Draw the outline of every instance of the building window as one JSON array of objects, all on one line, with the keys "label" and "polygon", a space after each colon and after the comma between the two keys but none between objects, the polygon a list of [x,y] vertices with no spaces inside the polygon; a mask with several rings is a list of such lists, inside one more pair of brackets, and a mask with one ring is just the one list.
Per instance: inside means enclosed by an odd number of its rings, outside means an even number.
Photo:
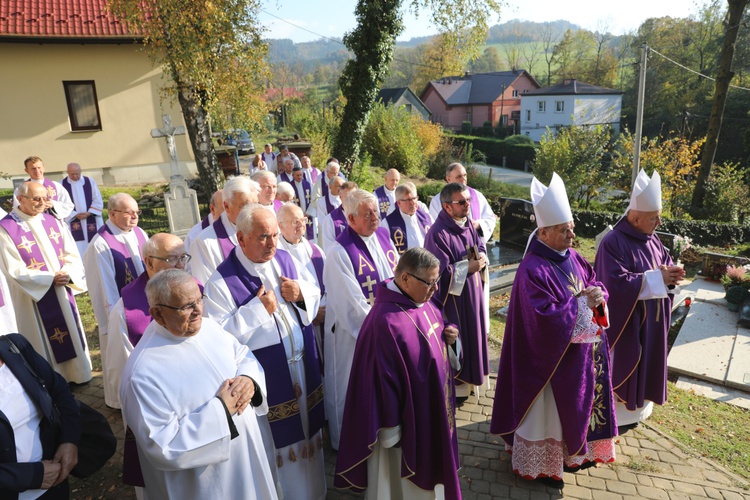
[{"label": "building window", "polygon": [[101,124],[96,91],[93,79],[88,81],[63,81],[71,129],[73,131],[90,131],[101,130]]},{"label": "building window", "polygon": [[512,89],[512,96],[513,98],[517,98],[518,96],[518,90],[514,89],[513,91]]},{"label": "building window", "polygon": [[556,101],[556,107],[555,111],[558,113],[562,113],[564,110],[564,101]]},{"label": "building window", "polygon": [[538,104],[538,112],[541,113],[545,113],[546,109],[546,101],[539,101]]},{"label": "building window", "polygon": [[407,112],[412,113],[412,104],[405,104],[404,107]]},{"label": "building window", "polygon": [[526,121],[529,122],[530,122],[531,118],[531,111],[532,110],[528,109],[526,111]]}]

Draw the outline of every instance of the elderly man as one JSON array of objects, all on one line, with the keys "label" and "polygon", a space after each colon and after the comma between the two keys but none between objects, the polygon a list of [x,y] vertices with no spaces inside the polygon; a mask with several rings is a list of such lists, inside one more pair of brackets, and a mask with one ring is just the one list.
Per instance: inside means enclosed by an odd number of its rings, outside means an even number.
[{"label": "elderly man", "polygon": [[346,216],[344,212],[343,202],[350,193],[358,189],[358,185],[352,181],[347,181],[342,184],[338,192],[341,203],[338,207],[331,211],[327,217],[322,220],[322,248],[327,251],[332,247],[340,234],[345,230],[348,225]]},{"label": "elderly man", "polygon": [[73,293],[86,291],[83,266],[75,243],[62,222],[46,213],[48,192],[43,184],[35,182],[25,182],[18,189],[18,206],[0,221],[0,244],[4,250],[0,254],[0,267],[6,274],[18,325],[22,325],[21,332],[29,341],[37,352],[47,359],[51,366],[70,383],[85,383],[91,379],[91,364],[88,348]]},{"label": "elderly man", "polygon": [[[461,499],[461,492],[457,471],[460,466],[454,414],[453,372],[446,345],[454,343],[458,334],[457,328],[445,325],[440,310],[429,300],[437,288],[440,262],[424,248],[411,248],[402,255],[395,270],[395,277],[377,285],[375,303],[362,326],[356,346],[345,409],[341,441],[336,467],[335,486],[359,491],[367,489],[366,498],[378,498],[385,492],[390,492],[394,497],[414,499],[431,498]],[[375,379],[388,381],[377,390],[372,390]]]},{"label": "elderly man", "polygon": [[[490,240],[494,231],[497,219],[486,199],[479,191],[475,190],[467,185],[467,172],[463,165],[459,163],[452,163],[447,167],[445,179],[449,183],[459,183],[465,185],[469,192],[470,204],[469,214],[477,232],[480,236],[485,244]],[[442,209],[442,204],[438,195],[432,198],[429,208],[430,214],[435,221]]]},{"label": "elderly man", "polygon": [[[41,184],[47,189],[47,198],[45,202],[45,212],[60,220],[66,220],[74,209],[75,207],[67,191],[63,188],[61,184],[45,177],[45,167],[42,160],[37,156],[30,156],[24,160],[24,170],[31,177],[27,180]],[[18,195],[18,188],[14,193],[13,207],[17,207],[19,203],[17,199]]]},{"label": "elderly man", "polygon": [[69,163],[67,167],[67,177],[62,180],[61,184],[68,193],[74,204],[74,208],[67,220],[72,235],[82,257],[89,243],[103,224],[102,214],[103,202],[100,191],[96,183],[92,178],[81,175],[81,166],[76,163]]},{"label": "elderly man", "polygon": [[293,187],[288,183],[281,183],[277,188],[276,197],[275,201],[281,202],[278,204],[289,203],[293,203],[295,195]]},{"label": "elderly man", "polygon": [[278,168],[280,174],[285,168],[284,164],[286,160],[292,160],[293,163],[292,168],[297,167],[301,167],[301,163],[300,160],[296,154],[289,151],[287,145],[283,144],[279,147],[279,152],[276,158],[276,164]]},{"label": "elderly man", "polygon": [[300,207],[305,215],[307,216],[306,237],[309,241],[314,241],[316,237],[315,209],[311,201],[312,186],[304,176],[304,171],[300,168],[293,169],[293,181],[292,185],[295,190],[295,204]]},{"label": "elderly man", "polygon": [[278,156],[278,153],[273,152],[272,145],[268,143],[264,145],[264,150],[261,154],[262,159],[266,164],[268,170],[275,174],[277,173],[278,169],[276,160]]},{"label": "elderly man", "polygon": [[295,162],[291,158],[287,158],[280,163],[281,167],[280,173],[277,178],[278,183],[286,182],[291,184],[293,181],[293,176],[292,172],[295,167]]},{"label": "elderly man", "polygon": [[218,265],[226,259],[230,252],[237,244],[236,230],[235,223],[241,209],[249,203],[257,203],[260,189],[258,183],[243,176],[229,178],[225,184],[222,193],[224,211],[214,223],[201,232],[191,245],[189,252],[192,256],[193,260],[189,267],[189,271],[202,283],[206,283]]},{"label": "elderly man", "polygon": [[609,365],[609,354],[606,335],[602,335],[602,328],[607,326],[606,294],[591,267],[572,247],[574,225],[563,181],[554,173],[548,189],[533,178],[531,192],[538,229],[538,235],[531,234],[528,252],[519,266],[513,285],[501,355],[490,431],[502,436],[511,453],[513,472],[527,479],[536,479],[546,485],[559,488],[563,487],[563,471],[573,471],[616,459],[613,438],[617,433]]},{"label": "elderly man", "polygon": [[458,404],[462,404],[468,397],[475,386],[481,386],[489,372],[487,337],[489,325],[485,289],[489,285],[482,271],[486,268],[487,261],[484,242],[479,236],[469,215],[470,195],[466,186],[459,183],[449,183],[439,193],[443,208],[425,238],[424,247],[440,260],[440,288],[432,298],[441,304],[447,321],[459,327],[463,360],[461,369],[456,376]]},{"label": "elderly man", "polygon": [[394,211],[396,207],[396,195],[395,191],[400,181],[400,174],[397,169],[391,168],[386,173],[384,177],[384,185],[380,186],[373,191],[378,200],[378,204],[380,212],[380,216],[381,220]]},{"label": "elderly man", "polygon": [[381,226],[387,229],[394,244],[399,254],[403,254],[409,247],[423,247],[426,233],[433,224],[433,220],[429,213],[420,206],[415,184],[407,182],[395,188],[396,202],[398,209],[390,213],[386,218],[381,220]]},{"label": "elderly man", "polygon": [[120,391],[124,417],[134,434],[145,484],[144,499],[193,499],[218,498],[273,499],[277,497],[257,418],[267,413],[268,406],[265,400],[265,378],[261,367],[251,352],[215,322],[201,316],[203,305],[201,291],[193,278],[183,270],[171,269],[159,273],[149,280],[146,290],[152,321],[126,363]]},{"label": "elderly man", "polygon": [[314,183],[311,203],[316,206],[318,199],[327,197],[330,190],[330,183],[332,179],[339,176],[340,170],[340,166],[337,160],[333,159],[330,159],[325,170],[325,175],[319,176],[318,181]]},{"label": "elderly man", "polygon": [[193,240],[205,229],[216,221],[224,210],[223,205],[222,191],[217,189],[211,197],[209,204],[209,213],[197,224],[191,228],[191,229],[184,239],[185,248],[189,248]]},{"label": "elderly man", "polygon": [[377,200],[373,194],[357,188],[347,195],[342,204],[349,224],[327,252],[327,258],[323,278],[328,296],[325,323],[325,385],[326,415],[328,419],[331,442],[334,449],[338,449],[344,406],[355,346],[360,329],[375,300],[375,284],[393,276],[393,271],[398,261],[398,254],[385,229],[379,227]]},{"label": "elderly man", "polygon": [[305,268],[298,268],[288,253],[278,248],[278,226],[274,215],[256,204],[243,208],[237,222],[237,236],[239,245],[219,267],[206,285],[206,315],[219,323],[254,353],[266,373],[268,384],[268,419],[261,422],[264,439],[274,443],[280,485],[284,498],[303,499],[325,499],[326,485],[322,445],[322,427],[325,419],[322,398],[323,389],[318,355],[311,324],[317,313],[321,293]]},{"label": "elderly man", "polygon": [[662,405],[667,398],[667,338],[670,325],[673,296],[671,290],[685,275],[684,269],[674,265],[667,250],[654,233],[660,222],[661,204],[661,184],[658,172],[654,171],[650,179],[642,169],[635,182],[626,214],[602,240],[596,255],[595,270],[609,292],[611,303],[618,306],[612,310],[611,325],[608,334],[612,356],[612,382],[617,398],[617,420],[623,431],[633,427],[650,415],[654,403]]},{"label": "elderly man", "polygon": [[301,167],[303,171],[304,176],[311,185],[314,185],[317,181],[321,174],[320,170],[312,166],[310,157],[305,155],[300,158]]},{"label": "elderly man", "polygon": [[141,248],[148,238],[145,232],[137,226],[141,212],[136,201],[128,193],[118,193],[109,197],[108,204],[109,219],[100,229],[84,254],[83,259],[91,302],[97,320],[103,376],[105,403],[112,408],[119,408],[117,394],[119,387],[109,382],[107,375],[107,361],[108,323],[109,313],[119,299],[122,288],[137,278],[145,269],[141,256]]},{"label": "elderly man", "polygon": [[264,206],[268,210],[274,213],[277,211],[282,204],[282,202],[276,199],[277,191],[277,178],[273,173],[266,171],[262,171],[255,174],[252,179],[259,184],[260,190],[258,197],[258,203]]}]

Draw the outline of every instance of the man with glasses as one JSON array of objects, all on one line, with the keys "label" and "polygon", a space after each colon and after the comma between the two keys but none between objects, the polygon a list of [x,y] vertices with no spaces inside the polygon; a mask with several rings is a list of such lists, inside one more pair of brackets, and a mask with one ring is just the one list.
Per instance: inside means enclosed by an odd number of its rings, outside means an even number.
[{"label": "man with glasses", "polygon": [[7,277],[16,318],[20,331],[38,353],[47,359],[51,366],[70,383],[85,383],[91,379],[91,364],[88,348],[73,294],[85,291],[84,270],[78,250],[69,232],[62,222],[45,212],[47,205],[47,190],[41,183],[25,182],[18,189],[18,206],[0,221],[0,245],[3,250],[0,254],[0,267]]},{"label": "man with glasses", "polygon": [[103,206],[102,196],[96,183],[91,177],[82,176],[80,164],[70,162],[67,166],[67,177],[62,180],[61,184],[69,194],[74,204],[74,208],[66,219],[73,237],[82,256],[99,229],[103,224],[102,212]]},{"label": "man with glasses", "polygon": [[457,471],[460,466],[455,421],[453,374],[453,359],[448,356],[449,345],[455,343],[458,333],[456,328],[445,323],[440,310],[429,300],[438,288],[440,262],[424,248],[411,248],[402,255],[396,268],[394,278],[377,284],[375,302],[360,330],[355,350],[334,481],[334,486],[360,491],[367,489],[366,498],[376,498],[381,491],[388,491],[395,498],[461,498],[460,485]]},{"label": "man with glasses", "polygon": [[478,386],[482,386],[489,372],[487,337],[489,325],[485,289],[488,285],[486,273],[487,260],[484,242],[479,236],[469,215],[471,200],[468,188],[462,183],[448,183],[439,194],[443,208],[425,238],[425,247],[440,260],[440,288],[431,299],[441,304],[446,322],[459,326],[460,343],[455,344],[462,350],[463,358],[461,369],[456,376],[456,393],[458,405],[462,404],[474,390],[479,398]]},{"label": "man with glasses", "polygon": [[[45,212],[60,220],[65,220],[69,217],[75,206],[68,193],[61,184],[45,177],[45,167],[42,159],[37,156],[30,156],[24,160],[24,169],[29,176],[28,181],[34,182],[43,185],[47,191],[47,195],[45,203]],[[18,197],[18,189],[14,193],[14,207],[18,206],[17,195]]]},{"label": "man with glasses", "polygon": [[278,188],[278,183],[276,175],[268,171],[261,171],[254,174],[251,178],[259,184],[260,190],[258,197],[258,203],[265,207],[268,210],[274,214],[282,204],[282,202],[276,199]]},{"label": "man with glasses", "polygon": [[133,432],[145,484],[145,498],[165,499],[214,498],[229,499],[276,499],[277,495],[259,427],[259,417],[267,413],[266,382],[262,367],[251,351],[209,318],[202,318],[203,304],[201,292],[193,277],[180,269],[169,269],[159,273],[148,282],[146,293],[153,320],[129,358],[124,369],[120,393],[124,419]]},{"label": "man with glasses", "polygon": [[398,260],[398,254],[386,230],[379,227],[379,211],[376,197],[372,193],[359,189],[349,192],[342,204],[348,224],[331,248],[326,250],[327,258],[323,278],[328,296],[325,323],[325,358],[326,410],[332,447],[338,450],[345,401],[355,345],[362,325],[374,302],[377,283],[392,276]]},{"label": "man with glasses", "polygon": [[205,315],[216,321],[250,349],[263,367],[268,385],[268,419],[261,418],[261,429],[265,439],[274,445],[274,456],[283,498],[317,500],[325,498],[326,484],[322,443],[322,428],[325,420],[320,365],[312,324],[319,308],[320,292],[306,268],[296,266],[292,257],[278,246],[278,227],[275,216],[257,204],[244,207],[237,220],[238,245],[206,283]]},{"label": "man with glasses", "polygon": [[109,197],[108,204],[109,218],[105,224],[101,227],[84,254],[83,258],[90,298],[97,321],[102,365],[105,402],[110,408],[120,408],[117,395],[118,387],[108,379],[107,361],[108,325],[110,312],[120,298],[122,289],[137,278],[145,269],[141,254],[141,248],[148,238],[145,232],[137,226],[141,212],[135,199],[127,193],[118,193]]},{"label": "man with glasses", "polygon": [[423,210],[420,204],[415,185],[409,181],[396,187],[395,192],[397,209],[390,213],[386,218],[381,220],[381,226],[387,229],[399,254],[403,254],[409,247],[422,247],[424,243],[424,237],[433,223],[433,219],[427,211]]}]

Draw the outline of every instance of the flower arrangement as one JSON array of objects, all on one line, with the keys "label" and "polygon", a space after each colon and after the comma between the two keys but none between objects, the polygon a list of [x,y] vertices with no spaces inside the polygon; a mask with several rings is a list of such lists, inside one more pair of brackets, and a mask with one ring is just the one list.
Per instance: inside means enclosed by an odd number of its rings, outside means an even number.
[{"label": "flower arrangement", "polygon": [[738,266],[728,265],[725,272],[721,277],[720,282],[728,292],[730,287],[737,285],[750,290],[750,276],[748,276],[746,268],[743,266]]},{"label": "flower arrangement", "polygon": [[687,237],[676,235],[674,239],[674,244],[673,253],[674,251],[673,260],[679,260],[684,251],[692,246],[692,239]]}]

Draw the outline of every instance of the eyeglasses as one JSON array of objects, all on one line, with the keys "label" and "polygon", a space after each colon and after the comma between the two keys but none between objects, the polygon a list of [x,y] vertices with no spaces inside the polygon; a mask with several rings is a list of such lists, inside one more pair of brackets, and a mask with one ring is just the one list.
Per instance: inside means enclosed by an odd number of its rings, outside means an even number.
[{"label": "eyeglasses", "polygon": [[23,195],[20,195],[21,197],[32,200],[33,202],[38,203],[50,200],[52,198],[48,197],[41,197],[39,196],[31,197]]},{"label": "eyeglasses", "polygon": [[308,217],[304,217],[302,218],[289,220],[285,221],[285,223],[294,225],[295,226],[302,226],[307,225],[308,221]]},{"label": "eyeglasses", "polygon": [[113,209],[109,211],[112,212],[118,212],[123,213],[129,216],[130,217],[137,217],[141,215],[142,211],[143,210],[130,211],[128,211]]},{"label": "eyeglasses", "polygon": [[368,221],[373,220],[371,219],[375,218],[379,219],[379,212],[375,211],[369,211],[368,213],[364,215],[360,214],[361,217]]},{"label": "eyeglasses", "polygon": [[414,197],[412,197],[399,200],[400,201],[409,203],[418,201],[419,198],[416,196]]},{"label": "eyeglasses", "polygon": [[175,311],[179,314],[189,314],[200,309],[202,309],[203,305],[204,295],[202,295],[197,301],[190,303],[180,307],[176,307],[164,304],[155,304],[158,306],[167,308]]},{"label": "eyeglasses", "polygon": [[471,202],[471,198],[466,198],[468,199],[464,199],[450,202],[452,204],[457,204],[461,206],[464,206],[470,203]]},{"label": "eyeglasses", "polygon": [[191,255],[187,254],[184,254],[179,256],[172,256],[164,258],[157,256],[149,256],[152,258],[160,260],[165,262],[171,265],[175,266],[179,263],[180,264],[185,264],[189,263],[191,259]]},{"label": "eyeglasses", "polygon": [[438,281],[439,280],[435,280],[431,282],[429,282],[411,273],[405,273],[407,274],[425,285],[429,288],[431,288],[437,285]]}]

